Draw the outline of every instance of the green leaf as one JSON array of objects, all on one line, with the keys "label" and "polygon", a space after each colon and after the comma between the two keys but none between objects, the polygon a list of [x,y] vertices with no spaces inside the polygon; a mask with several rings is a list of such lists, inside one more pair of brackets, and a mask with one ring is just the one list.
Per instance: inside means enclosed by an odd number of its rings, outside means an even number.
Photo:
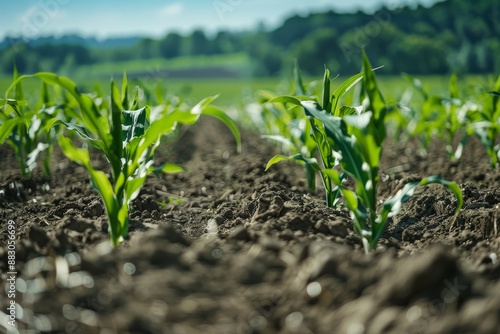
[{"label": "green leaf", "polygon": [[370,63],[365,53],[363,51],[363,71],[364,75],[363,84],[367,94],[368,100],[368,105],[365,111],[372,111],[373,115],[373,124],[376,129],[376,133],[374,133],[374,137],[377,141],[377,145],[381,146],[386,137],[385,120],[387,110],[386,103],[381,93],[378,88],[374,73]]},{"label": "green leaf", "polygon": [[450,97],[450,98],[454,99],[458,99],[459,97],[459,95],[457,83],[457,77],[456,73],[453,73],[450,77],[449,85]]},{"label": "green leaf", "polygon": [[268,101],[271,103],[281,103],[285,104],[286,103],[290,103],[297,106],[301,106],[301,101],[295,97],[289,96],[279,96]]},{"label": "green leaf", "polygon": [[121,104],[123,109],[128,109],[130,108],[129,104],[128,95],[128,82],[126,73],[125,71],[123,75],[122,86],[122,93],[121,91],[122,99]]},{"label": "green leaf", "polygon": [[123,155],[123,143],[122,114],[119,103],[118,89],[112,80],[111,82],[111,125],[110,123],[111,131],[111,149],[114,153],[109,159],[113,169],[113,176],[116,177],[120,172],[122,166],[121,159]]},{"label": "green leaf", "polygon": [[352,76],[343,82],[333,93],[332,99],[334,99],[334,101],[332,109],[332,115],[337,116],[342,116],[337,112],[339,109],[339,105],[340,101],[346,93],[360,81],[363,79],[363,73],[359,73],[357,74]]},{"label": "green leaf", "polygon": [[296,91],[296,95],[306,95],[305,90],[301,75],[301,73],[298,61],[296,58],[294,61],[294,72],[293,70],[295,83]]},{"label": "green leaf", "polygon": [[147,115],[147,107],[144,107],[138,110],[126,110],[122,111],[123,117],[124,118],[123,123],[121,126],[121,137],[123,142],[129,142],[135,138],[144,136],[145,132],[149,127],[149,121]]},{"label": "green leaf", "polygon": [[343,117],[353,115],[357,115],[361,114],[362,110],[362,106],[358,107],[356,107],[342,106],[339,111],[339,117]]},{"label": "green leaf", "polygon": [[67,129],[71,131],[72,130],[76,131],[81,137],[89,141],[93,146],[97,148],[102,152],[106,154],[107,154],[108,150],[104,142],[99,139],[93,138],[91,134],[89,133],[85,127],[72,123],[60,120],[51,120],[49,124],[49,125],[54,126],[58,124],[62,124],[66,126]]},{"label": "green leaf", "polygon": [[322,109],[328,111],[326,112],[332,113],[333,111],[330,104],[330,73],[329,69],[325,67],[325,71],[323,81],[322,102]]},{"label": "green leaf", "polygon": [[28,102],[25,100],[8,99],[4,99],[0,98],[0,103],[4,103],[11,106],[21,106],[23,107],[28,105]]},{"label": "green leaf", "polygon": [[273,157],[268,161],[268,162],[266,166],[265,171],[266,171],[272,166],[277,163],[282,161],[287,160],[293,159],[294,158],[282,155],[277,155]]},{"label": "green leaf", "polygon": [[314,165],[309,164],[305,164],[304,167],[306,171],[306,175],[308,183],[308,187],[310,191],[314,192],[316,189],[316,171],[317,169],[312,166]]},{"label": "green leaf", "polygon": [[204,108],[211,104],[212,102],[218,98],[218,95],[214,96],[207,97],[203,99],[196,105],[191,109],[191,114],[200,116]]},{"label": "green leaf", "polygon": [[178,173],[188,171],[190,170],[185,167],[177,164],[169,163],[165,163],[158,167],[150,167],[150,172],[155,172],[158,176],[159,172],[168,173]]},{"label": "green leaf", "polygon": [[19,74],[18,70],[16,66],[14,66],[14,70],[13,77],[14,82],[16,83],[14,87],[15,91],[15,95],[14,96],[16,100],[22,100],[24,99],[24,95],[21,82],[20,80],[18,81],[17,79],[19,78]]},{"label": "green leaf", "polygon": [[218,119],[224,123],[228,127],[236,141],[237,148],[237,152],[240,153],[241,151],[241,136],[238,128],[233,120],[225,113],[221,110],[216,107],[210,105],[206,105],[202,110],[202,114],[214,117]]},{"label": "green leaf", "polygon": [[303,162],[310,166],[314,169],[318,171],[320,170],[319,166],[316,159],[314,158],[307,158],[303,156],[300,154],[296,154],[291,156],[277,155],[270,159],[267,164],[265,170],[266,171],[273,165],[285,160],[294,160]]},{"label": "green leaf", "polygon": [[12,134],[14,128],[18,125],[23,123],[21,119],[17,118],[13,118],[2,122],[0,125],[0,144],[3,144],[8,137]]}]

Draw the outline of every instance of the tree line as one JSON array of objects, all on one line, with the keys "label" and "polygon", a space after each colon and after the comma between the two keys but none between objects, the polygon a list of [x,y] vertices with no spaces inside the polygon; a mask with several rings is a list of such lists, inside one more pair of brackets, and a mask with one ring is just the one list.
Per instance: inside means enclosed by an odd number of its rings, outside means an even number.
[{"label": "tree line", "polygon": [[142,38],[129,47],[101,48],[92,48],[76,44],[42,44],[18,43],[1,51],[0,58],[0,71],[10,74],[14,58],[20,72],[53,71],[102,62],[116,62],[135,59],[172,58],[186,56],[246,53],[251,60],[254,76],[271,76],[290,70],[292,62],[297,59],[305,73],[313,75],[321,74],[325,65],[337,72],[347,73],[359,70],[361,62],[361,50],[365,49],[374,64],[384,65],[384,74],[398,74],[404,71],[416,74],[440,74],[453,72],[466,73],[500,73],[500,20],[500,2],[485,0],[470,1],[464,0],[449,0],[439,2],[428,8],[422,6],[391,9],[384,7],[371,14],[360,11],[353,13],[338,13],[334,11],[315,13],[304,16],[296,15],[288,18],[279,27],[272,29],[258,28],[253,31],[241,32],[221,31],[210,37],[202,30],[195,30],[188,34],[170,32],[160,39]]}]

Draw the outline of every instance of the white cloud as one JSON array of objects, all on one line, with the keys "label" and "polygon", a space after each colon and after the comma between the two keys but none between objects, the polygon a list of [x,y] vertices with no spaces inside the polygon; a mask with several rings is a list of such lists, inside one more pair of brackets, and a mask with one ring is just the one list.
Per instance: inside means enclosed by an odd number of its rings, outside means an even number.
[{"label": "white cloud", "polygon": [[183,4],[179,2],[175,2],[167,5],[162,8],[161,8],[160,12],[162,15],[163,16],[169,17],[178,15],[182,13],[184,9],[184,5]]}]

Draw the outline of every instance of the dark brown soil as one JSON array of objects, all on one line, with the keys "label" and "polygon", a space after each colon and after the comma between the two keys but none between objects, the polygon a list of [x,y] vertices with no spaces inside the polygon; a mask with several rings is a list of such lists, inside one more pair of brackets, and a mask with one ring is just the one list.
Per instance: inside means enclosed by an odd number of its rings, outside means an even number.
[{"label": "dark brown soil", "polygon": [[[326,208],[322,194],[308,194],[302,169],[294,164],[281,163],[264,173],[264,165],[277,150],[254,135],[244,134],[243,154],[237,155],[231,135],[215,121],[205,119],[200,124],[185,131],[176,145],[166,144],[159,158],[186,165],[192,172],[150,178],[132,208],[130,238],[118,249],[109,248],[105,211],[83,168],[69,162],[56,151],[52,180],[44,179],[38,171],[32,180],[20,179],[17,162],[9,146],[0,146],[0,186],[3,190],[0,205],[1,236],[0,267],[2,286],[7,278],[7,222],[12,219],[17,225],[17,322],[20,332],[89,333],[367,333],[500,333],[500,263],[497,259],[500,249],[497,221],[500,211],[500,171],[489,169],[487,156],[477,141],[471,140],[458,164],[448,162],[444,146],[437,142],[424,159],[416,154],[417,146],[411,142],[405,145],[388,144],[385,149],[380,196],[386,198],[397,191],[407,181],[435,174],[460,183],[466,204],[457,219],[452,221],[456,204],[452,195],[441,186],[430,186],[417,192],[394,220],[374,253],[365,255],[346,210]],[[8,300],[2,291],[1,312],[5,312]],[[6,317],[0,312],[0,330],[5,331]]]}]

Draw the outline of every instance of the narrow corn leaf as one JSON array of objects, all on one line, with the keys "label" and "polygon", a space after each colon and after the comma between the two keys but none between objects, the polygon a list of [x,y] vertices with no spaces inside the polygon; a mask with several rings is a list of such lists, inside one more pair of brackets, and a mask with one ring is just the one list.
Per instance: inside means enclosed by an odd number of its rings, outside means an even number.
[{"label": "narrow corn leaf", "polygon": [[189,171],[189,169],[183,166],[177,164],[171,163],[165,163],[157,167],[150,167],[150,171],[155,173],[155,174],[159,175],[160,172],[167,173],[178,173],[186,171]]},{"label": "narrow corn leaf", "polygon": [[276,155],[273,157],[267,162],[265,170],[266,171],[272,166],[278,163],[279,162],[287,160],[293,159],[292,157],[281,155]]},{"label": "narrow corn leaf", "polygon": [[144,176],[136,177],[132,178],[126,182],[125,190],[126,194],[126,198],[125,202],[127,205],[136,198],[140,193],[140,191],[144,184],[146,180],[147,175],[142,175]]},{"label": "narrow corn leaf", "polygon": [[297,154],[289,156],[280,155],[276,155],[268,161],[268,162],[265,169],[266,171],[273,165],[285,160],[294,160],[303,162],[310,166],[314,169],[318,171],[320,170],[319,166],[316,159],[314,158],[307,158],[303,156],[300,154]]},{"label": "narrow corn leaf", "polygon": [[81,137],[89,141],[92,145],[106,154],[108,152],[107,148],[105,144],[102,140],[94,138],[85,127],[72,123],[71,123],[64,121],[55,119],[50,122],[48,126],[52,127],[61,124],[65,125],[67,129],[71,131],[72,130],[76,131]]},{"label": "narrow corn leaf", "polygon": [[24,98],[24,93],[22,87],[21,80],[16,80],[19,78],[19,74],[18,70],[16,66],[14,66],[13,76],[14,82],[16,82],[15,86],[14,87],[15,91],[15,95],[14,96],[16,100],[23,100]]},{"label": "narrow corn leaf", "polygon": [[130,111],[126,110],[122,111],[123,119],[124,117],[123,123],[121,126],[121,135],[117,138],[121,137],[123,142],[129,142],[135,138],[142,137],[145,133],[145,132],[149,127],[149,122],[147,116],[147,107],[144,107],[138,110],[132,110]]},{"label": "narrow corn leaf", "polygon": [[237,152],[240,153],[241,151],[241,136],[238,128],[232,119],[228,115],[218,108],[210,105],[206,105],[203,109],[201,114],[211,116],[218,119],[224,123],[228,127],[236,141],[237,147]]},{"label": "narrow corn leaf", "polygon": [[331,93],[330,84],[331,86],[330,77],[330,73],[329,69],[325,67],[325,71],[323,81],[322,102],[322,109],[328,111],[326,112],[332,113],[333,111],[331,107],[330,101]]},{"label": "narrow corn leaf", "polygon": [[122,90],[121,94],[122,98],[121,104],[123,109],[128,109],[130,108],[128,96],[128,82],[126,72],[124,72],[122,82]]},{"label": "narrow corn leaf", "polygon": [[316,188],[316,173],[317,169],[312,166],[314,165],[309,164],[305,164],[304,169],[305,167],[307,180],[308,184],[308,187],[310,191],[315,192]]},{"label": "narrow corn leaf", "polygon": [[29,103],[25,100],[8,99],[4,99],[0,98],[0,103],[5,103],[6,105],[15,106],[27,106],[28,104]]},{"label": "narrow corn leaf", "polygon": [[333,92],[332,99],[334,99],[333,105],[332,108],[332,115],[337,116],[341,116],[338,112],[339,108],[339,104],[344,95],[353,87],[360,81],[363,79],[363,73],[359,73],[357,74],[352,76],[343,82],[337,89]]},{"label": "narrow corn leaf", "polygon": [[362,111],[362,106],[358,107],[355,107],[343,106],[339,109],[339,117],[343,117],[353,115],[360,115]]},{"label": "narrow corn leaf", "polygon": [[120,103],[118,90],[116,86],[112,80],[111,82],[111,121],[110,128],[111,126],[112,141],[111,148],[115,154],[109,158],[113,169],[113,175],[115,179],[120,172],[121,168],[121,157],[123,156],[122,119],[122,115],[119,102]]},{"label": "narrow corn leaf", "polygon": [[196,105],[191,109],[191,113],[195,115],[199,115],[202,113],[203,109],[209,105],[215,100],[218,98],[218,95],[213,96],[207,97],[203,99]]},{"label": "narrow corn leaf", "polygon": [[274,98],[269,101],[271,103],[290,103],[299,106],[301,106],[301,102],[298,98],[290,96],[281,96]]},{"label": "narrow corn leaf", "polygon": [[376,133],[374,137],[377,141],[377,145],[381,146],[386,136],[385,122],[385,118],[387,111],[386,103],[379,89],[370,63],[365,53],[363,51],[363,68],[364,78],[363,82],[367,95],[369,103],[368,106],[367,111],[372,111],[373,115],[373,125],[377,128]]},{"label": "narrow corn leaf", "polygon": [[12,134],[13,130],[17,125],[22,124],[22,120],[18,118],[13,118],[2,122],[0,125],[0,144],[3,144],[8,137]]},{"label": "narrow corn leaf", "polygon": [[299,65],[297,58],[294,61],[294,72],[293,70],[295,83],[296,91],[296,95],[297,95],[301,96],[306,94],[305,92],[305,88],[303,82]]}]

